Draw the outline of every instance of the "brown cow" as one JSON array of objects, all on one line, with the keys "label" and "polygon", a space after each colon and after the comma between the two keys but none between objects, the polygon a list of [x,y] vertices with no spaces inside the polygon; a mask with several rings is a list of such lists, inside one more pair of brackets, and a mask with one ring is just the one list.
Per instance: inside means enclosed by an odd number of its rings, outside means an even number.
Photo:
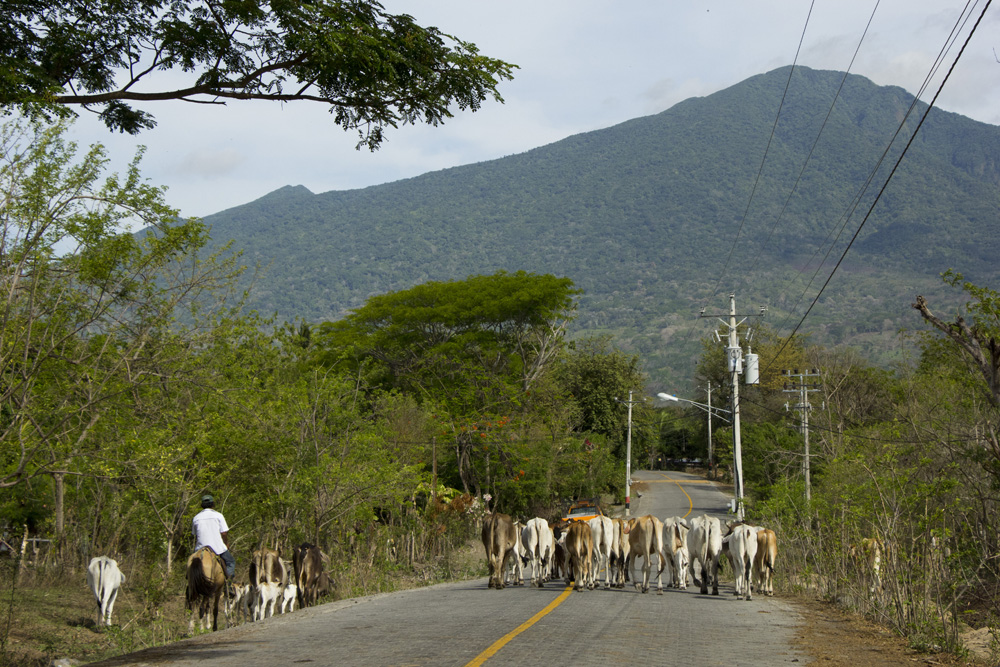
[{"label": "brown cow", "polygon": [[654,554],[658,557],[657,586],[657,594],[662,596],[662,574],[666,561],[664,555],[662,535],[663,527],[662,522],[654,516],[646,515],[642,517],[630,519],[626,526],[629,543],[629,553],[627,563],[627,568],[630,572],[635,559],[640,557],[644,559],[643,572],[643,581],[641,585],[634,577],[636,589],[644,593],[648,593],[651,564],[651,559]]},{"label": "brown cow", "polygon": [[508,514],[492,513],[485,518],[482,531],[482,539],[486,553],[489,571],[489,588],[504,589],[504,574],[508,558],[512,557],[517,537],[512,519]]},{"label": "brown cow", "polygon": [[773,596],[773,576],[777,554],[777,544],[776,535],[772,529],[762,529],[757,532],[757,551],[753,562],[754,577],[757,581],[759,590],[769,596]]},{"label": "brown cow", "polygon": [[293,553],[293,563],[298,601],[301,608],[314,605],[320,593],[319,588],[320,577],[323,573],[322,553],[317,546],[307,542],[302,544]]},{"label": "brown cow", "polygon": [[594,587],[590,581],[590,572],[593,549],[593,537],[591,527],[586,521],[571,521],[566,533],[566,548],[568,559],[568,570],[567,583],[574,580],[576,590],[583,590],[585,586],[589,588]]}]

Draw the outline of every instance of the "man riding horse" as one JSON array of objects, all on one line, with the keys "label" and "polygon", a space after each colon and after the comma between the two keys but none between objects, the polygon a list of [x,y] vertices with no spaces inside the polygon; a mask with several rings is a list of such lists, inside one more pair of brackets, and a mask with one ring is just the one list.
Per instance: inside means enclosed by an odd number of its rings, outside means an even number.
[{"label": "man riding horse", "polygon": [[224,516],[214,509],[215,503],[213,495],[207,494],[202,497],[201,507],[204,509],[193,517],[193,532],[195,543],[195,552],[205,547],[209,548],[222,559],[225,565],[226,578],[230,580],[234,577],[236,564],[235,559],[228,549],[228,525]]}]

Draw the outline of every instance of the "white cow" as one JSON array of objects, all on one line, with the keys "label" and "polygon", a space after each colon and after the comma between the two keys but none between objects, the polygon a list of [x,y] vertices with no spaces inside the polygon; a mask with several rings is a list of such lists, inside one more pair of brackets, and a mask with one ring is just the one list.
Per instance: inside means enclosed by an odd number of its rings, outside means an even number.
[{"label": "white cow", "polygon": [[605,569],[605,576],[604,587],[608,590],[611,586],[611,559],[614,536],[614,524],[610,518],[605,516],[596,516],[587,521],[591,528],[593,543],[592,559],[588,587],[593,590],[598,570],[602,565]]},{"label": "white cow", "polygon": [[96,599],[98,609],[97,626],[110,625],[113,607],[119,589],[124,579],[116,561],[106,556],[99,556],[92,559],[89,564],[86,577],[88,585]]},{"label": "white cow", "polygon": [[[718,595],[718,574],[719,558],[722,552],[722,544],[721,523],[719,518],[706,515],[690,520],[691,527],[687,536],[687,544],[689,555],[689,569],[692,577],[699,586],[701,594],[708,594],[708,584],[711,579],[712,595]],[[700,580],[695,569],[696,560],[700,566]]]},{"label": "white cow", "polygon": [[293,612],[295,608],[298,592],[298,588],[296,584],[290,582],[282,591],[280,602],[280,613]]},{"label": "white cow", "polygon": [[552,530],[545,519],[536,517],[528,521],[521,533],[523,553],[523,562],[525,566],[530,562],[532,569],[531,584],[540,587],[551,578],[551,568],[554,551],[554,538]]},{"label": "white cow", "polygon": [[623,588],[626,582],[626,576],[627,572],[626,565],[630,551],[630,547],[628,535],[626,531],[626,521],[618,517],[613,520],[614,533],[612,543],[612,557],[613,581],[616,588]]},{"label": "white cow", "polygon": [[671,581],[669,585],[674,588],[687,589],[687,576],[690,559],[687,544],[687,536],[690,530],[688,521],[682,517],[676,516],[668,518],[663,521],[663,533],[662,538],[665,557],[670,565]]},{"label": "white cow", "polygon": [[756,534],[761,528],[744,524],[731,525],[731,533],[722,541],[729,546],[729,556],[733,567],[735,580],[735,595],[746,600],[752,600],[752,568],[757,549],[757,539]]}]

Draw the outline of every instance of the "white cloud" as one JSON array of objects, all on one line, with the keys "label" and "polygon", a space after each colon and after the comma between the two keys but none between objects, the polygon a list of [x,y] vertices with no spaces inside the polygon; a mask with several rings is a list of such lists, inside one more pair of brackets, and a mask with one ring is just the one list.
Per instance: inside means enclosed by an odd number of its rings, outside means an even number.
[{"label": "white cloud", "polygon": [[[389,133],[386,145],[376,153],[355,150],[356,136],[337,128],[324,108],[306,103],[280,105],[232,101],[226,108],[165,102],[148,106],[160,125],[137,139],[110,134],[91,117],[79,123],[75,135],[81,142],[105,142],[115,159],[126,164],[138,142],[149,146],[142,171],[152,182],[169,186],[168,200],[188,215],[205,215],[253,200],[285,185],[303,184],[314,192],[364,187],[441,169],[515,154],[582,132],[661,111],[691,96],[703,96],[793,61],[810,5],[792,0],[756,2],[666,0],[655,3],[611,3],[601,0],[510,0],[501,7],[459,0],[426,0],[418,4],[392,0],[386,10],[413,14],[416,20],[477,44],[482,53],[520,65],[513,80],[499,86],[507,104],[488,103],[477,113],[460,112],[441,127],[405,127]],[[852,71],[883,85],[900,85],[915,94],[965,4],[964,0],[882,0]],[[940,107],[991,123],[1000,122],[1000,67],[992,53],[1000,19],[995,11],[982,25],[939,100]],[[875,4],[873,0],[816,2],[802,45],[799,64],[822,69],[846,70]]]}]

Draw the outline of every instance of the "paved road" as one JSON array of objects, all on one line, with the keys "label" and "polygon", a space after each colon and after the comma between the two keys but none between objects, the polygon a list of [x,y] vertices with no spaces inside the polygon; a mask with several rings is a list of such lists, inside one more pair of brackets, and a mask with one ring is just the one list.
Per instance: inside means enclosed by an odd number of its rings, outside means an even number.
[{"label": "paved road", "polygon": [[[809,658],[791,648],[791,640],[800,620],[793,607],[780,599],[758,597],[749,602],[736,600],[725,580],[720,596],[702,595],[693,586],[686,591],[667,590],[663,595],[638,593],[634,588],[572,592],[561,583],[544,588],[510,587],[500,591],[488,590],[484,579],[336,602],[107,661],[101,665],[205,665],[249,667],[300,664],[377,666],[386,665],[560,665],[679,664],[734,667],[809,663]],[[636,472],[634,479],[647,482],[648,488],[632,509],[632,515],[652,513],[660,517],[712,513],[724,518],[728,500],[706,481],[682,473]]]}]

